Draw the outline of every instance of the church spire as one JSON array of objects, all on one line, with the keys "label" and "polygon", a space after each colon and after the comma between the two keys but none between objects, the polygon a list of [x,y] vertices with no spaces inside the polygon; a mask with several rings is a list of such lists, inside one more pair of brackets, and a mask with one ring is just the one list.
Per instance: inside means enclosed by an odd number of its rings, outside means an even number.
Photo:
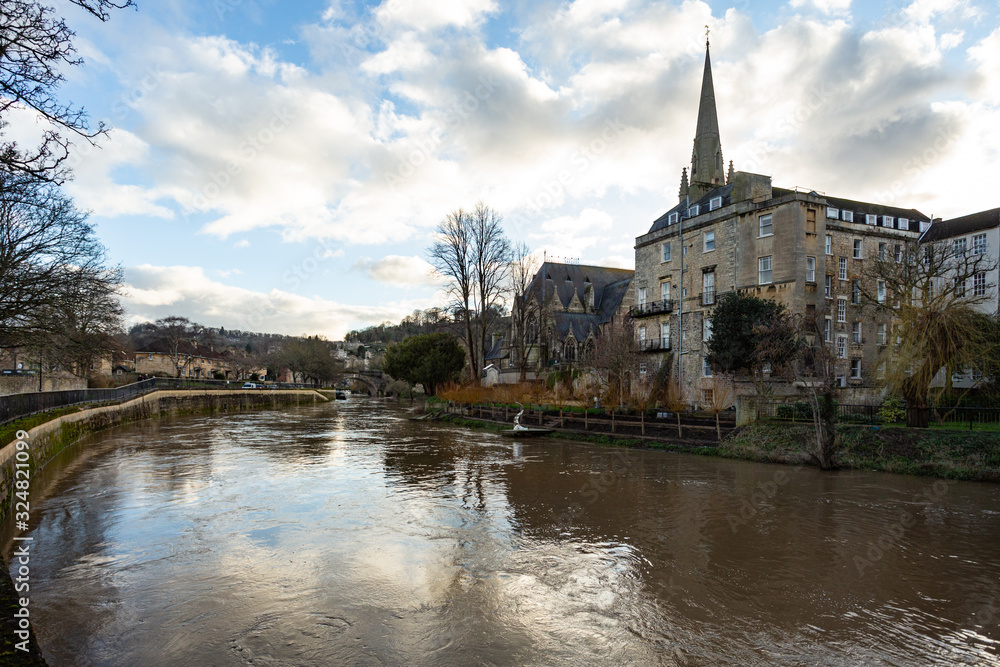
[{"label": "church spire", "polygon": [[697,185],[708,186],[701,189],[706,192],[713,187],[725,184],[725,170],[722,155],[715,96],[710,57],[710,45],[706,37],[706,53],[696,134],[694,141],[690,179],[693,188]]}]

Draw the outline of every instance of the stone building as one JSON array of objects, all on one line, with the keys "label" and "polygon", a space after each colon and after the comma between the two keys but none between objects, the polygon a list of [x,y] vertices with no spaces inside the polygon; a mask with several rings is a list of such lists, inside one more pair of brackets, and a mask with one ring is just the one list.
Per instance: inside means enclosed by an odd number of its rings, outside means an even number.
[{"label": "stone building", "polygon": [[526,316],[523,338],[514,323],[509,335],[502,340],[497,340],[486,356],[487,362],[499,366],[501,382],[517,382],[520,376],[520,357],[518,345],[526,345],[528,379],[534,379],[538,371],[576,365],[594,347],[602,329],[617,315],[628,311],[632,303],[633,270],[546,261],[533,278],[523,298]]},{"label": "stone building", "polygon": [[888,340],[889,323],[861,313],[861,291],[866,258],[898,252],[906,242],[916,240],[932,221],[920,211],[828,196],[818,192],[773,187],[770,176],[736,171],[732,163],[724,174],[710,58],[707,48],[691,170],[683,169],[678,203],[652,223],[649,232],[635,239],[636,269],[633,283],[635,304],[632,310],[640,346],[652,360],[665,360],[670,352],[682,381],[694,400],[711,389],[713,370],[705,361],[714,304],[725,292],[738,291],[776,300],[795,313],[814,315],[824,321],[823,336],[835,348],[838,357],[837,376],[841,386],[874,386],[877,374],[876,357]]}]

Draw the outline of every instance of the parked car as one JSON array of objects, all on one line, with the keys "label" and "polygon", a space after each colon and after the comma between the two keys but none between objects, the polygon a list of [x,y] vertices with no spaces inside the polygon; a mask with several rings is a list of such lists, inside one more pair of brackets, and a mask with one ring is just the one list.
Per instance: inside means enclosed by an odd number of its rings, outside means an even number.
[{"label": "parked car", "polygon": [[242,387],[242,389],[255,389],[259,388],[258,384],[253,382],[245,382]]}]

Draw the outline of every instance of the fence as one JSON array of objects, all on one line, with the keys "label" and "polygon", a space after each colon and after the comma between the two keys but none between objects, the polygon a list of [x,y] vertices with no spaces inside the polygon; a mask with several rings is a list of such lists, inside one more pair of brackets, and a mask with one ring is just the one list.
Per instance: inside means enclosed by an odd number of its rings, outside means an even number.
[{"label": "fence", "polygon": [[[242,386],[243,382],[229,382],[222,380],[190,380],[175,378],[161,378],[157,377],[116,388],[106,389],[87,389],[47,392],[24,393],[0,396],[0,424],[29,415],[57,408],[86,404],[126,401],[159,389],[235,389]],[[274,385],[278,388],[305,388],[305,385],[283,383]]]},{"label": "fence", "polygon": [[[908,412],[925,412],[926,420],[917,420],[923,421],[933,428],[943,428],[977,430],[1000,430],[1000,407],[981,408],[975,407],[950,407],[908,408],[897,406],[846,404],[836,404],[836,422],[864,425],[906,425]],[[811,422],[813,413],[810,404],[805,402],[788,403],[784,402],[760,402],[754,408],[759,420],[791,422]]]}]

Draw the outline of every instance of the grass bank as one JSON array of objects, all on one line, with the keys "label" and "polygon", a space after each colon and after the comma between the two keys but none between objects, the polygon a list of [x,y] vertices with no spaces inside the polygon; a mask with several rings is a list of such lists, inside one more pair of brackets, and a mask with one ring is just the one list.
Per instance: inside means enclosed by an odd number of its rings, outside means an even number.
[{"label": "grass bank", "polygon": [[[963,480],[1000,482],[1000,437],[995,433],[971,431],[893,427],[874,429],[870,427],[853,425],[838,425],[835,460],[842,468],[871,470]],[[744,427],[725,439],[719,448],[719,456],[763,462],[802,464],[811,462],[807,451],[812,445],[814,435],[811,425],[761,423]]]},{"label": "grass bank", "polygon": [[[865,426],[838,424],[836,462],[843,468],[939,477],[959,480],[1000,482],[1000,437],[995,433],[969,431],[891,427],[876,429]],[[800,465],[813,463],[808,451],[813,441],[812,426],[803,424],[771,424],[761,423],[740,428],[726,438],[717,446],[686,445],[679,442],[662,442],[648,438],[615,437],[611,435],[556,431],[543,437],[587,442],[608,446],[641,448],[697,454],[758,462]],[[452,415],[442,415],[440,419],[461,426],[494,432],[510,429],[509,425]]]}]

